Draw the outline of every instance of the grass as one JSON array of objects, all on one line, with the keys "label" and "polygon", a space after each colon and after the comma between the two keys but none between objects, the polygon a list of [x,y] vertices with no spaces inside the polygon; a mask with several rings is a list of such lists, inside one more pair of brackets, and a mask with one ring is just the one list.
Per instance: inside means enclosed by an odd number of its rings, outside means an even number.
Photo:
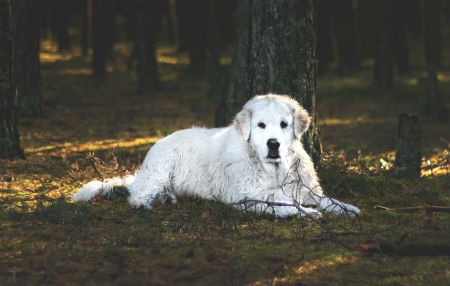
[{"label": "grass", "polygon": [[[118,58],[103,82],[93,80],[89,74],[89,62],[75,53],[59,55],[46,45],[43,54],[44,117],[34,120],[22,119],[20,127],[22,144],[27,160],[0,161],[0,279],[2,285],[143,285],[199,284],[204,285],[268,284],[327,285],[447,285],[450,281],[450,256],[422,256],[416,257],[377,255],[367,255],[359,251],[359,245],[368,240],[401,244],[415,243],[448,245],[450,241],[450,216],[445,213],[399,213],[372,209],[376,205],[394,207],[429,205],[450,205],[450,175],[445,166],[425,169],[422,178],[411,181],[396,178],[388,173],[395,152],[396,124],[399,112],[414,112],[417,86],[412,77],[397,79],[394,93],[380,94],[371,87],[370,71],[365,70],[356,75],[341,78],[329,75],[319,79],[318,111],[323,144],[326,152],[324,165],[320,172],[323,185],[328,194],[360,206],[364,212],[357,218],[325,216],[322,221],[350,248],[345,248],[331,238],[327,232],[312,221],[297,218],[277,219],[268,215],[243,213],[218,202],[184,198],[175,205],[156,205],[153,210],[132,210],[124,199],[109,201],[99,198],[92,203],[72,203],[71,196],[83,183],[99,177],[89,162],[89,153],[94,153],[98,170],[105,177],[134,173],[148,149],[158,139],[175,130],[193,125],[213,126],[214,101],[207,96],[208,87],[204,79],[193,80],[185,76],[186,59],[173,53],[169,48],[160,49],[163,89],[143,94],[136,94],[135,75],[124,68]],[[448,155],[448,125],[423,122],[422,126],[425,161],[440,162]],[[441,73],[443,93],[449,103],[450,85],[447,73]]]}]

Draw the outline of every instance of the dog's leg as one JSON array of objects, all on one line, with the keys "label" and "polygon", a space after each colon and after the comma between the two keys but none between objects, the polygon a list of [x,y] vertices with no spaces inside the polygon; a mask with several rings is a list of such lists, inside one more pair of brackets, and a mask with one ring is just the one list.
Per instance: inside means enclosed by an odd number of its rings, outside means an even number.
[{"label": "dog's leg", "polygon": [[174,171],[171,165],[164,162],[160,162],[154,159],[151,166],[143,165],[143,168],[138,171],[136,175],[135,180],[132,185],[129,186],[130,194],[128,200],[131,205],[136,208],[143,207],[150,209],[155,202],[165,202],[169,200],[176,203],[176,199],[172,184],[172,178],[170,174]]}]

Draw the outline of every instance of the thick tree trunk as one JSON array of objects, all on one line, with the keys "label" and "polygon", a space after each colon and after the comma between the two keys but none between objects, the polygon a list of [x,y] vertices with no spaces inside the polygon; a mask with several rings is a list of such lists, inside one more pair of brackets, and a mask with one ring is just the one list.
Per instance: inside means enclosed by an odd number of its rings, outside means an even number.
[{"label": "thick tree trunk", "polygon": [[243,16],[239,37],[233,60],[231,79],[228,92],[223,101],[225,106],[226,122],[231,120],[231,116],[241,107],[244,102],[254,95],[270,93],[287,94],[298,100],[313,117],[310,130],[304,135],[303,140],[304,146],[317,164],[320,160],[321,152],[316,120],[315,105],[317,65],[316,54],[316,25],[314,15],[313,0],[285,0],[279,1],[261,0],[239,1],[241,15]]},{"label": "thick tree trunk", "polygon": [[421,157],[422,159],[419,119],[419,115],[413,115],[401,114],[399,118],[398,130],[397,149],[395,161],[395,166],[394,170],[396,174],[402,177],[420,177]]},{"label": "thick tree trunk", "polygon": [[11,2],[10,0],[0,0],[0,158],[10,158],[23,157],[23,152],[20,147],[20,143],[16,120],[17,114],[17,98],[18,94],[14,84],[13,59],[14,51],[13,30],[13,26]]}]

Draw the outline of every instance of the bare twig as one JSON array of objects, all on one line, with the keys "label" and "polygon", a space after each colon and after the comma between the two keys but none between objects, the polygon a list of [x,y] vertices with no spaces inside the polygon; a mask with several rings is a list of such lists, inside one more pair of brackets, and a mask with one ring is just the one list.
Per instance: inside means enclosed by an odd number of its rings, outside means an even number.
[{"label": "bare twig", "polygon": [[95,172],[101,179],[101,181],[104,181],[105,180],[101,173],[98,170],[95,163],[95,157],[94,153],[89,152],[87,155],[89,161]]},{"label": "bare twig", "polygon": [[408,213],[413,213],[418,211],[435,212],[450,212],[450,206],[425,206],[409,207],[391,208],[379,205],[376,205],[372,208],[377,209],[389,211],[403,212]]},{"label": "bare twig", "polygon": [[303,210],[298,203],[294,202],[292,204],[288,203],[275,202],[264,200],[245,199],[235,204],[238,205],[244,205],[245,209],[248,209],[248,207],[260,204],[264,204],[269,207],[284,206],[290,207],[294,207],[302,214],[309,218],[317,224],[329,234],[332,240],[347,249],[352,249],[349,245],[338,238],[337,236],[329,226],[321,222],[319,218]]}]

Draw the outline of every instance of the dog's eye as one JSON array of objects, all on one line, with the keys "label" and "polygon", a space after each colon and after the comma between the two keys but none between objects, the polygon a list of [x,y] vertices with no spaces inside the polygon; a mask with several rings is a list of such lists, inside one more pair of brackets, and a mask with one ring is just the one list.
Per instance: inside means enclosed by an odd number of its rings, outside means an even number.
[{"label": "dog's eye", "polygon": [[258,122],[258,127],[263,128],[261,129],[265,129],[266,125],[264,123],[260,122],[259,124]]},{"label": "dog's eye", "polygon": [[282,127],[280,128],[284,128],[283,129],[287,127],[288,125],[285,121],[281,121],[280,126]]}]

